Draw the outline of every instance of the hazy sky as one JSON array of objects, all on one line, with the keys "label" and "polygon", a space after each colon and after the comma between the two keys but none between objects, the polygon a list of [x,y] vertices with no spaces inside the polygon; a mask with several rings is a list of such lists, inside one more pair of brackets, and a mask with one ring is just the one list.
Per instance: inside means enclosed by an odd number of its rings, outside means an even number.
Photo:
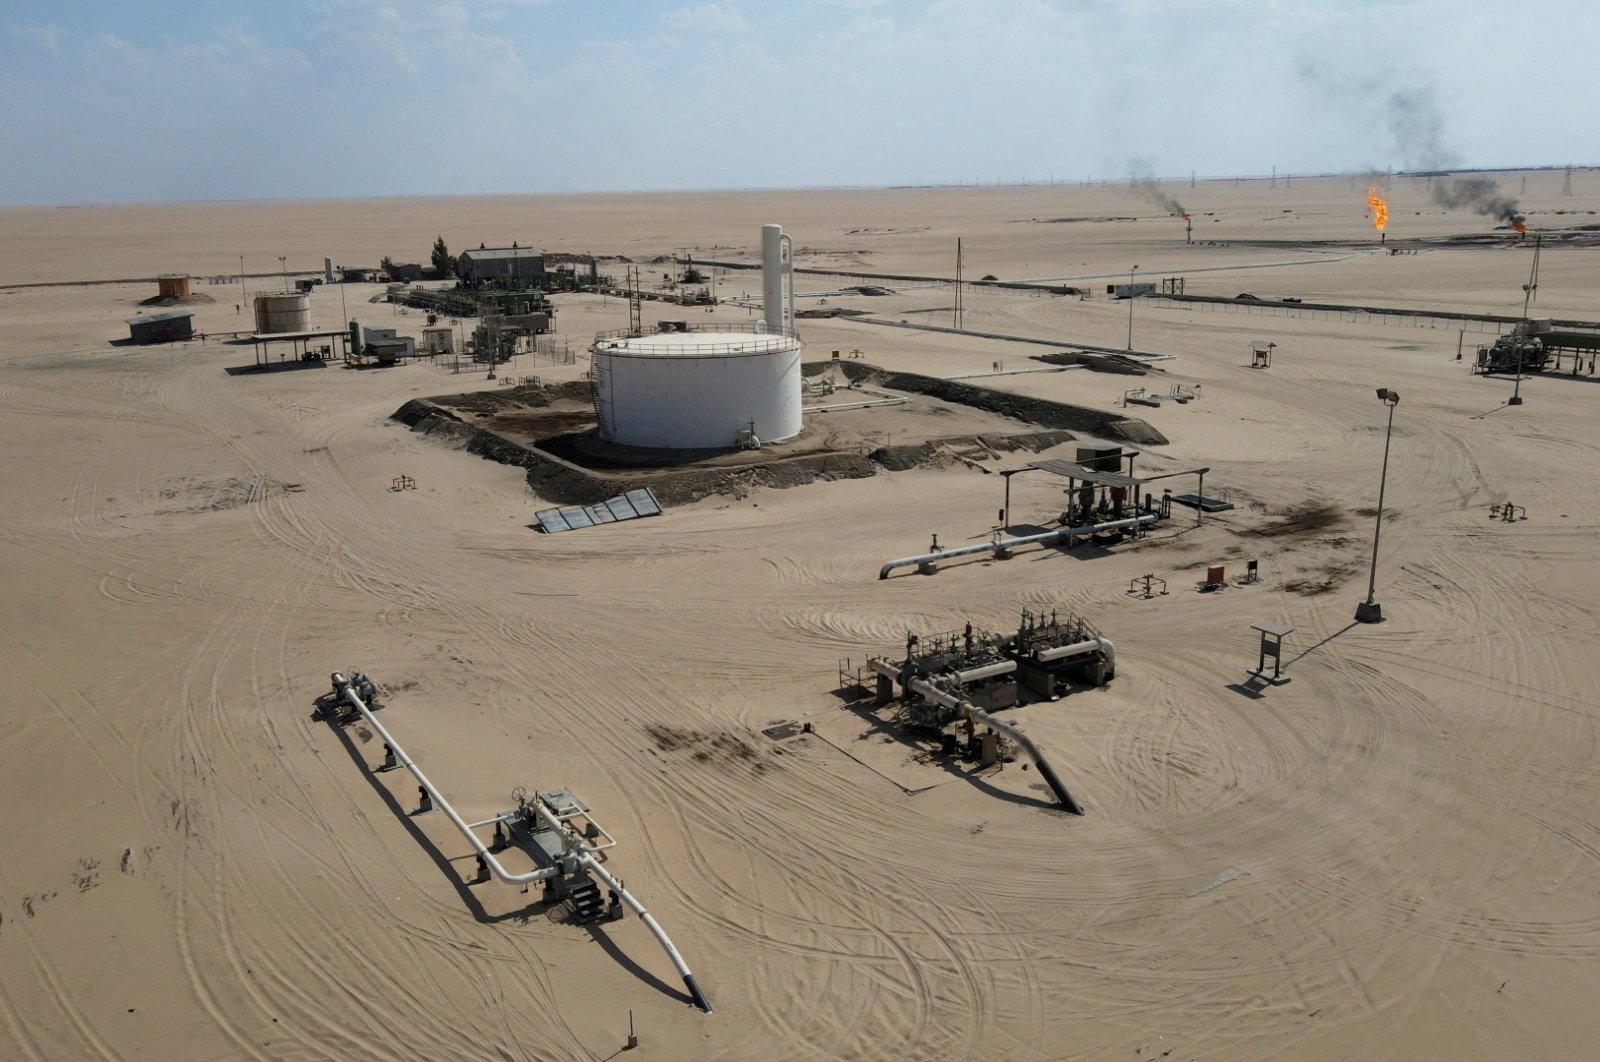
[{"label": "hazy sky", "polygon": [[1133,167],[1168,177],[1442,165],[1490,166],[1600,162],[1594,67],[1600,8],[1593,0],[1123,0],[768,0],[668,3],[583,0],[4,0],[0,8],[0,204],[774,186],[865,185],[1127,176]]}]

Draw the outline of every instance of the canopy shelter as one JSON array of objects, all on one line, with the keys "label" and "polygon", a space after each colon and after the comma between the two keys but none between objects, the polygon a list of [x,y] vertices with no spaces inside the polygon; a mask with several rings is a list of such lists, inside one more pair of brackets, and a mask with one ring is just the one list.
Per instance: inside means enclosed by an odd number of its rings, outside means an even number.
[{"label": "canopy shelter", "polygon": [[[345,329],[276,333],[258,333],[251,336],[257,368],[270,368],[278,364],[293,362],[321,362],[344,356],[348,349],[349,331]],[[272,356],[276,347],[277,359]],[[316,340],[330,340],[324,344]]]},{"label": "canopy shelter", "polygon": [[[1153,494],[1143,489],[1148,483],[1193,473],[1199,477],[1199,487],[1202,497],[1204,476],[1209,468],[1197,468],[1140,477],[1133,475],[1132,470],[1137,451],[1126,451],[1116,458],[1119,468],[1123,458],[1127,460],[1127,471],[1113,471],[1063,459],[1052,459],[1030,463],[1025,467],[1000,471],[1005,483],[1005,501],[1001,516],[1003,525],[1009,528],[1010,480],[1013,475],[1031,471],[1041,471],[1067,478],[1069,503],[1062,519],[1069,524],[1082,524],[1128,516],[1137,511],[1151,511],[1155,506]],[[1160,505],[1162,516],[1170,515],[1170,499],[1163,498]]]}]

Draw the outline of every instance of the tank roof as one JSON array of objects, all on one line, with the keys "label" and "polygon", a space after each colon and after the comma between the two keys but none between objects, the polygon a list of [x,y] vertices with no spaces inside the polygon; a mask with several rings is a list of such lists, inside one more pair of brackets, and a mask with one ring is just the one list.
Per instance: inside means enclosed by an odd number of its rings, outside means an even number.
[{"label": "tank roof", "polygon": [[781,333],[759,332],[751,328],[737,331],[671,331],[643,335],[597,336],[593,349],[598,352],[639,357],[696,357],[753,355],[791,349],[799,345],[793,336]]}]

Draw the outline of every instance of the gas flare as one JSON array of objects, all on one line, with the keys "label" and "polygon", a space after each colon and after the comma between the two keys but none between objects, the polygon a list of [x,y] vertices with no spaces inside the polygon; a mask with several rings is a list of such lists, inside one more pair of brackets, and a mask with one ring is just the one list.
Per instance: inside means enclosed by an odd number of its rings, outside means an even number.
[{"label": "gas flare", "polygon": [[1518,234],[1526,234],[1527,230],[1524,217],[1520,215],[1512,217],[1511,222],[1512,227]]},{"label": "gas flare", "polygon": [[1385,230],[1388,216],[1388,207],[1386,202],[1379,194],[1375,186],[1369,186],[1366,201],[1371,213],[1371,224],[1374,229],[1381,231]]}]

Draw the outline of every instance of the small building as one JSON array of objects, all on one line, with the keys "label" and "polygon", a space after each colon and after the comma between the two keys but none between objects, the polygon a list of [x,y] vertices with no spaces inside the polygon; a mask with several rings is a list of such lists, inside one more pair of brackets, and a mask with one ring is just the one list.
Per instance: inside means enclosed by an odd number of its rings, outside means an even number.
[{"label": "small building", "polygon": [[455,330],[452,326],[442,325],[426,326],[423,330],[423,347],[426,354],[450,354],[455,352]]},{"label": "small building", "polygon": [[1134,282],[1132,283],[1123,283],[1107,284],[1106,293],[1117,299],[1131,298],[1155,293],[1155,283]]},{"label": "small building", "polygon": [[544,276],[544,255],[536,249],[514,246],[507,248],[480,248],[463,252],[457,256],[457,273],[462,285],[471,287],[504,281],[536,283]]},{"label": "small building", "polygon": [[192,312],[176,310],[149,314],[127,319],[131,342],[142,345],[189,339],[193,337]]},{"label": "small building", "polygon": [[424,278],[424,267],[419,263],[390,263],[386,271],[390,281],[401,283],[410,283],[419,281]]},{"label": "small building", "polygon": [[401,357],[414,357],[416,352],[416,342],[414,338],[397,336],[395,329],[370,327],[362,325],[360,329],[361,339],[361,348],[357,353],[361,355],[376,356],[381,363],[391,363]]},{"label": "small building", "polygon": [[159,297],[164,298],[180,298],[192,295],[192,277],[188,274],[170,273],[161,275],[157,278]]}]

